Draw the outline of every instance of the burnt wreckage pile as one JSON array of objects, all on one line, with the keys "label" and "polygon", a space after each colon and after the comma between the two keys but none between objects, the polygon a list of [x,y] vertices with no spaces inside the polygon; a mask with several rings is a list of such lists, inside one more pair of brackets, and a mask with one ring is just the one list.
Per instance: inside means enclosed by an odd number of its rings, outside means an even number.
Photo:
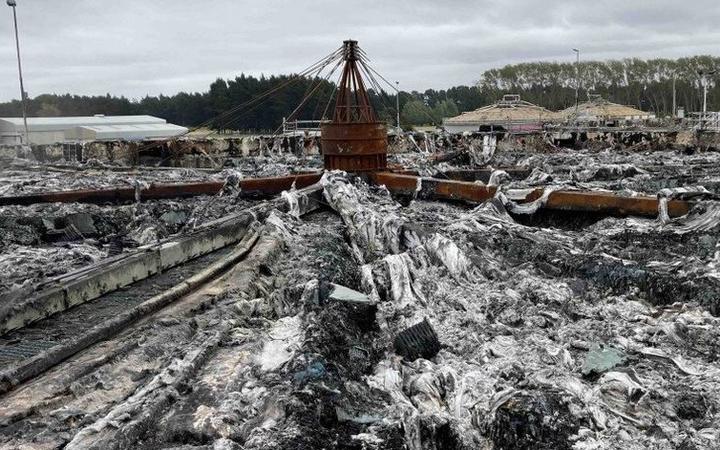
[{"label": "burnt wreckage pile", "polygon": [[[422,169],[394,166],[379,135],[382,130],[366,100],[360,71],[366,62],[352,40],[339,53],[345,63],[333,121],[322,131],[333,136],[324,172],[278,173],[273,178],[248,178],[239,173],[206,174],[171,171],[150,175],[127,187],[109,189],[87,172],[75,191],[43,192],[49,177],[31,173],[9,175],[0,201],[5,235],[0,261],[4,264],[0,312],[0,448],[280,449],[313,448],[505,449],[712,448],[719,436],[720,372],[717,355],[720,246],[720,207],[717,203],[720,157],[715,153],[557,151],[546,155],[511,150],[495,156],[507,169],[427,166]],[[68,255],[78,245],[92,255],[28,281],[8,275],[14,266],[53,251]]]}]

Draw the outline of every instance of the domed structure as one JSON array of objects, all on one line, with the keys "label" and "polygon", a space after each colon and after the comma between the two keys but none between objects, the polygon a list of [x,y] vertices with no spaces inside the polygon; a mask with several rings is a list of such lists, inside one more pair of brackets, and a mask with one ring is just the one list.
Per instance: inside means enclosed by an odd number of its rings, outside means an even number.
[{"label": "domed structure", "polygon": [[443,126],[450,133],[494,131],[506,131],[514,133],[530,133],[540,131],[545,123],[556,121],[560,118],[559,114],[542,107],[520,99],[519,95],[513,94],[503,95],[502,100],[490,105],[471,111],[465,112],[455,117],[444,119]]}]

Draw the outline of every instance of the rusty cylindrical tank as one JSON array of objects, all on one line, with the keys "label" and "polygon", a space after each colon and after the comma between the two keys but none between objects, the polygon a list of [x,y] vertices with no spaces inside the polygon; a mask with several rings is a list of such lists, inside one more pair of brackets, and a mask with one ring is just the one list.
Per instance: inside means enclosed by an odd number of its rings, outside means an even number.
[{"label": "rusty cylindrical tank", "polygon": [[387,167],[387,133],[385,125],[381,122],[367,123],[331,123],[323,124],[321,143],[325,168],[330,170],[361,171],[381,170]]},{"label": "rusty cylindrical tank", "polygon": [[385,125],[378,121],[369,99],[361,73],[360,67],[364,64],[362,53],[354,40],[348,40],[343,42],[343,56],[345,63],[337,91],[336,103],[332,121],[321,125],[321,147],[324,159],[324,167],[329,170],[341,170],[353,172],[383,170],[387,165],[387,134]]}]

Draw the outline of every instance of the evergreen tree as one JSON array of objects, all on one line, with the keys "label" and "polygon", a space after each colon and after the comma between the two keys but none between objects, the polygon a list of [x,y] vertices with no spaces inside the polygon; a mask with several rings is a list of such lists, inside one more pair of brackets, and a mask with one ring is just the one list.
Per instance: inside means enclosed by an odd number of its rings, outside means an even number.
[{"label": "evergreen tree", "polygon": [[[429,89],[423,92],[400,92],[401,119],[407,125],[439,123],[442,119],[492,103],[508,93],[520,94],[523,99],[556,111],[574,105],[576,84],[579,80],[581,102],[586,99],[588,93],[596,93],[611,101],[651,111],[660,116],[671,114],[673,78],[675,82],[677,105],[688,111],[699,111],[702,107],[702,74],[720,67],[720,58],[711,56],[693,56],[674,60],[661,58],[645,60],[634,58],[604,61],[584,61],[577,68],[574,63],[536,62],[509,65],[484,71],[475,86],[458,86],[445,90]],[[328,81],[306,78],[294,79],[294,75],[265,76],[255,77],[241,74],[233,79],[216,79],[204,93],[181,93],[171,96],[147,96],[138,100],[110,96],[89,96],[44,94],[27,101],[29,116],[82,115],[104,114],[110,115],[147,114],[162,117],[170,122],[191,127],[207,123],[217,129],[247,130],[273,132],[281,125],[283,119],[317,119],[331,117],[335,84]],[[369,95],[379,119],[394,125],[396,113],[395,95],[370,90]],[[720,71],[708,77],[708,110],[720,111]],[[18,99],[0,104],[0,116],[20,116],[22,109]],[[246,105],[233,114],[217,117],[239,105]],[[261,101],[256,101],[260,95],[274,89],[278,90]],[[296,109],[303,99],[307,100],[301,108]]]}]

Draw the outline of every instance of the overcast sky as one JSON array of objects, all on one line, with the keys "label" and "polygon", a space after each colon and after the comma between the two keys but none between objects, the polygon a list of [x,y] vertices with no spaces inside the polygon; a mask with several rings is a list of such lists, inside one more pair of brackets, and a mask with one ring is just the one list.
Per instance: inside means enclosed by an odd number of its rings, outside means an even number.
[{"label": "overcast sky", "polygon": [[[674,57],[698,54],[720,54],[720,0],[571,0],[494,0],[490,1],[424,0],[261,1],[219,0],[17,0],[23,63],[27,91],[31,97],[44,93],[104,94],[123,95],[133,98],[184,91],[204,91],[216,77],[232,77],[243,72],[250,74],[288,73],[300,70],[340,46],[342,39],[355,38],[368,54],[374,67],[388,79],[399,80],[403,89],[447,88],[454,85],[474,83],[485,69],[523,61],[548,60],[573,61],[572,47],[581,48],[583,60],[629,57]],[[19,97],[11,9],[2,3],[0,7],[0,102]]]}]

